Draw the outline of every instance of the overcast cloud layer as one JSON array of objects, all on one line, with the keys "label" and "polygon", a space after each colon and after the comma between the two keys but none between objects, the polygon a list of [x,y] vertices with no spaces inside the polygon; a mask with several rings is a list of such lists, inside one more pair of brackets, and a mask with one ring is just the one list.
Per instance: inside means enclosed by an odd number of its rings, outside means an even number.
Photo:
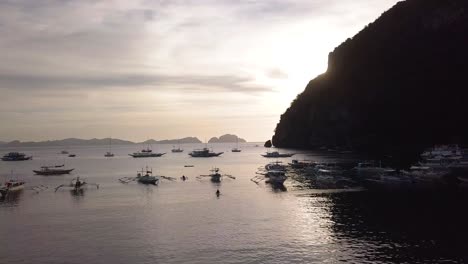
[{"label": "overcast cloud layer", "polygon": [[0,140],[38,140],[71,137],[89,138],[109,136],[133,140],[173,138],[188,136],[208,137],[225,133],[235,133],[249,140],[264,140],[270,137],[279,118],[295,96],[302,91],[309,80],[326,70],[328,52],[347,38],[352,36],[397,2],[397,0],[247,0],[123,1],[10,0],[0,2],[0,122]]}]

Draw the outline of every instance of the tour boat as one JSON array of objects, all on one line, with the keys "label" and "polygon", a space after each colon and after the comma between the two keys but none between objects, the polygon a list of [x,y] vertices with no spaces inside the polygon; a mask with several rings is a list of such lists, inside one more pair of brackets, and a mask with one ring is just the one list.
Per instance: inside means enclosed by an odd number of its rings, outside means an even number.
[{"label": "tour boat", "polygon": [[136,152],[128,155],[133,157],[134,158],[145,158],[156,157],[160,157],[167,153],[153,153],[152,151],[150,152]]},{"label": "tour boat", "polygon": [[40,170],[33,170],[34,173],[38,175],[58,175],[69,174],[75,169],[63,169],[64,165],[57,165],[55,166],[42,166]]},{"label": "tour boat", "polygon": [[204,149],[194,150],[188,154],[192,157],[214,157],[219,156],[225,152],[220,152],[216,153],[211,151],[207,148],[202,148]]},{"label": "tour boat", "polygon": [[268,158],[276,158],[287,157],[291,157],[296,154],[292,153],[280,153],[277,151],[273,151],[275,152],[266,152],[266,154],[262,154],[261,156]]},{"label": "tour boat", "polygon": [[26,156],[26,154],[17,152],[11,152],[9,153],[4,155],[2,158],[3,161],[20,161],[31,160],[32,158],[32,156]]}]

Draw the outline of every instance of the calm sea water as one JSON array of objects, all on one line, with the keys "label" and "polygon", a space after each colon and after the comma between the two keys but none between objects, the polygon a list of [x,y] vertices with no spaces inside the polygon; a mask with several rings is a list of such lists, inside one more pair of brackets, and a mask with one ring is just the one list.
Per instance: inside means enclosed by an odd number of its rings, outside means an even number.
[{"label": "calm sea water", "polygon": [[[58,154],[61,148],[17,149],[34,156],[33,161],[17,162],[0,162],[0,180],[11,177],[25,180],[28,186],[44,185],[50,188],[37,193],[29,189],[0,202],[0,263],[270,263],[462,263],[468,261],[468,200],[457,194],[436,193],[428,194],[375,193],[360,189],[334,190],[317,189],[299,178],[286,180],[285,188],[274,188],[264,183],[256,184],[250,181],[259,167],[271,161],[260,156],[266,149],[249,144],[242,145],[242,153],[230,153],[232,145],[212,144],[214,151],[226,151],[220,158],[190,158],[186,153],[198,145],[183,145],[185,153],[170,153],[171,145],[154,146],[155,151],[169,152],[161,158],[134,159],[126,155],[137,150],[136,146],[113,146],[114,158],[104,158],[106,147],[69,147],[69,151],[77,154],[77,158],[65,158]],[[117,178],[135,176],[137,169],[149,165],[156,174],[175,177],[188,176],[188,181],[162,181],[159,186],[147,186],[135,183],[121,184]],[[54,187],[67,183],[78,175],[88,182],[99,183],[100,189],[89,188],[79,195],[64,189],[54,192]],[[34,176],[32,170],[44,165],[63,164],[76,170],[71,176]],[[197,180],[196,176],[207,173],[214,166],[220,167],[223,172],[235,176],[236,180],[225,178],[219,185],[206,180]],[[304,153],[294,157],[321,160],[342,158],[316,153]],[[218,187],[222,194],[218,199],[214,194]],[[185,164],[192,164],[194,168],[185,168]],[[2,149],[2,153],[12,150]]]}]

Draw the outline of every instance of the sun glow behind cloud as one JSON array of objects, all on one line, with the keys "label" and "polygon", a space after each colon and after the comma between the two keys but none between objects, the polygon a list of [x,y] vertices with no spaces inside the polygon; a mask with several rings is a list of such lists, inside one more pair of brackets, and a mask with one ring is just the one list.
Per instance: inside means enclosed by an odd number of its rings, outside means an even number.
[{"label": "sun glow behind cloud", "polygon": [[149,138],[172,138],[186,136],[205,138],[224,133],[235,133],[250,140],[265,140],[271,136],[279,117],[310,80],[326,70],[328,53],[343,41],[357,32],[397,1],[393,0],[372,1],[368,0],[341,0],[227,1],[122,1],[48,1],[39,3],[35,1],[8,1],[0,3],[0,33],[4,36],[0,41],[0,90],[2,97],[0,108],[0,122],[7,125],[0,127],[0,140],[33,140],[70,137],[103,137],[110,136],[138,140]]}]

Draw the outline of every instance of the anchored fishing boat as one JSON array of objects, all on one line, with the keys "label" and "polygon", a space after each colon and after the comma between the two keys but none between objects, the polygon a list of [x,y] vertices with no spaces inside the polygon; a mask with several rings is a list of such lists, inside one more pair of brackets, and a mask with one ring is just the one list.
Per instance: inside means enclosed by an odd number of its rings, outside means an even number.
[{"label": "anchored fishing boat", "polygon": [[9,153],[4,155],[2,158],[3,161],[20,161],[31,160],[32,158],[32,156],[26,156],[26,154],[17,152],[11,152]]},{"label": "anchored fishing boat", "polygon": [[302,161],[296,160],[292,160],[292,162],[287,164],[294,169],[303,169],[308,167],[312,167],[316,165],[316,163],[309,161],[306,160]]},{"label": "anchored fishing boat", "polygon": [[33,170],[34,173],[38,175],[60,175],[69,174],[75,169],[66,169],[65,170],[64,165],[56,165],[54,166],[43,166],[39,169],[41,170]]},{"label": "anchored fishing boat", "polygon": [[266,154],[261,154],[261,156],[268,158],[278,158],[287,157],[291,157],[296,154],[294,153],[279,153],[278,151],[275,151],[271,152],[266,152]]},{"label": "anchored fishing boat", "polygon": [[225,152],[220,152],[216,153],[211,151],[207,148],[205,147],[206,148],[195,150],[194,150],[188,154],[192,157],[214,157],[219,156]]},{"label": "anchored fishing boat", "polygon": [[209,177],[212,182],[220,182],[222,177],[225,176],[232,179],[235,179],[235,177],[231,175],[224,174],[222,175],[219,168],[214,168],[209,171],[212,172],[208,175],[201,175],[196,178],[200,179],[203,177]]},{"label": "anchored fishing boat", "polygon": [[287,178],[284,171],[268,171],[265,176],[266,178],[267,176],[266,182],[272,184],[279,185],[283,185],[285,181]]},{"label": "anchored fishing boat", "polygon": [[109,140],[109,151],[106,152],[104,156],[107,157],[114,157],[114,155],[111,151],[112,146],[111,141],[111,137]]},{"label": "anchored fishing boat", "polygon": [[178,143],[178,147],[176,149],[174,145],[173,148],[171,151],[174,153],[180,153],[184,151],[184,150],[180,148],[180,143]]},{"label": "anchored fishing boat", "polygon": [[175,181],[176,179],[172,177],[162,176],[157,176],[153,175],[153,173],[152,169],[147,166],[144,170],[143,168],[139,171],[137,171],[137,173],[136,177],[124,177],[119,179],[120,182],[125,183],[129,183],[133,181],[139,182],[137,183],[158,185],[161,179],[167,179],[165,180]]},{"label": "anchored fishing boat", "polygon": [[237,153],[241,152],[241,149],[239,149],[238,139],[237,137],[236,146],[236,147],[231,150],[232,152]]},{"label": "anchored fishing boat", "polygon": [[0,186],[0,194],[3,196],[1,197],[6,197],[9,193],[14,192],[20,191],[24,189],[25,182],[11,179],[11,180],[6,181],[4,185],[2,186]]},{"label": "anchored fishing boat", "polygon": [[131,156],[134,158],[145,158],[156,157],[160,157],[166,154],[167,153],[153,153],[152,151],[148,152],[149,151],[145,152],[141,151],[143,152],[136,152],[128,155]]},{"label": "anchored fishing boat", "polygon": [[82,191],[88,186],[94,186],[98,189],[99,189],[99,185],[94,183],[87,183],[86,181],[82,180],[80,180],[80,177],[75,177],[77,178],[72,179],[69,184],[64,184],[60,185],[55,188],[55,192],[56,192],[61,188],[68,188],[75,192]]},{"label": "anchored fishing boat", "polygon": [[286,166],[281,163],[283,162],[279,161],[275,161],[277,162],[272,162],[265,165],[265,170],[270,171],[286,171]]}]

